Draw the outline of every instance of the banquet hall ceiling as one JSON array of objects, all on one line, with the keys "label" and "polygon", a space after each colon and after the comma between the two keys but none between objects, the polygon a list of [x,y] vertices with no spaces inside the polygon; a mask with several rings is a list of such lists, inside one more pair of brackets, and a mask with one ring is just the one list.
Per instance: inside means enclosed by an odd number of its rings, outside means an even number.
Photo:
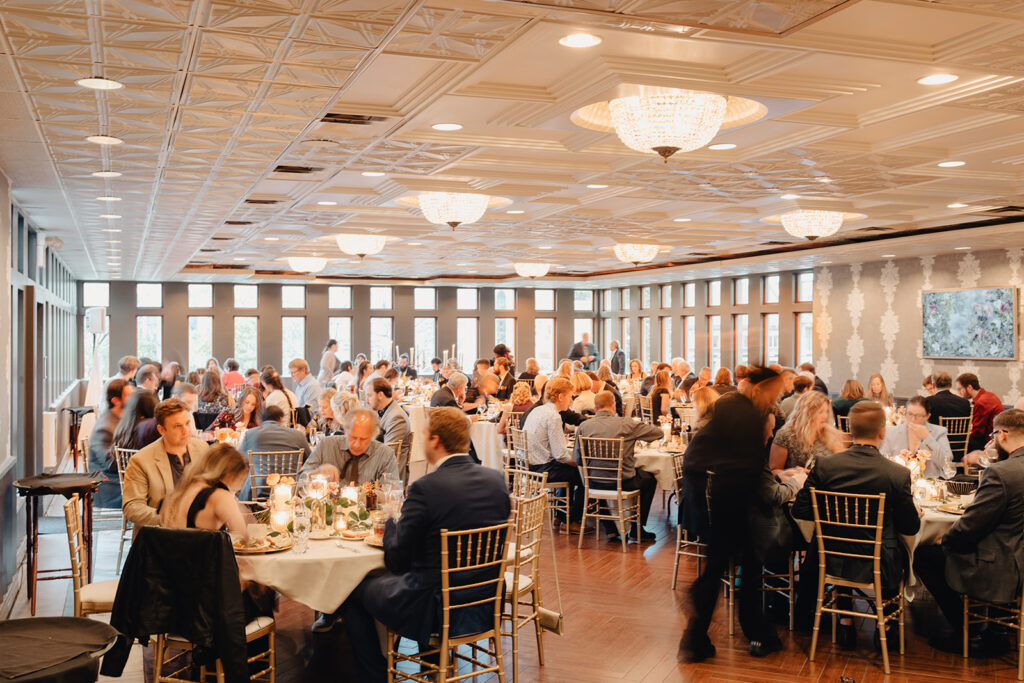
[{"label": "banquet hall ceiling", "polygon": [[[796,208],[825,208],[865,214],[829,240],[887,237],[925,228],[971,223],[1011,215],[1024,201],[1024,3],[1007,0],[799,0],[461,0],[240,0],[236,3],[205,0],[4,0],[0,5],[0,167],[11,178],[15,200],[38,225],[64,242],[62,256],[80,279],[174,279],[188,276],[268,277],[288,269],[285,257],[318,254],[332,259],[323,275],[346,277],[419,277],[508,275],[514,260],[545,260],[559,265],[556,274],[602,272],[622,267],[608,248],[617,241],[657,241],[666,248],[657,261],[679,263],[790,247],[799,241],[763,219]],[[723,131],[713,140],[736,148],[679,153],[667,161],[627,149],[613,134],[580,128],[568,120],[573,110],[604,98],[623,83],[691,88],[757,99],[769,113],[756,123]],[[427,189],[480,192],[512,200],[472,225],[437,226],[395,200]],[[381,254],[361,262],[342,255],[332,239],[336,233],[367,231],[396,238]],[[74,80],[92,75],[123,81],[124,89],[102,92],[77,87]],[[601,37],[601,44],[584,50],[563,47],[558,38],[580,30]],[[951,84],[921,85],[916,80],[939,72],[959,76]],[[99,134],[120,137],[122,145],[98,146],[84,138]],[[329,113],[364,119],[362,125],[322,121]],[[460,123],[458,132],[433,130],[435,123]],[[121,171],[119,178],[94,178],[92,171]],[[307,173],[276,172],[280,166],[310,167]],[[122,197],[118,202],[96,201],[101,194]]]}]

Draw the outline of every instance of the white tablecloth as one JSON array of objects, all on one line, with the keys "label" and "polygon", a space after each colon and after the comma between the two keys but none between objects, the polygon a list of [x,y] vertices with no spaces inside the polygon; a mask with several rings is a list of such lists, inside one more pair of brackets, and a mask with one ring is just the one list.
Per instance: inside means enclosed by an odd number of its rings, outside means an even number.
[{"label": "white tablecloth", "polygon": [[656,476],[659,488],[668,491],[674,491],[675,475],[671,453],[653,448],[638,448],[634,451],[636,466]]},{"label": "white tablecloth", "polygon": [[385,566],[383,552],[360,541],[342,541],[339,548],[337,540],[309,540],[309,550],[302,555],[291,550],[265,555],[236,555],[240,577],[271,587],[287,597],[322,612],[331,613],[338,609],[350,593],[371,570]]},{"label": "white tablecloth", "polygon": [[[477,455],[483,465],[500,471],[504,469],[502,450],[503,437],[499,435],[497,423],[476,421],[472,423],[470,436]],[[409,462],[409,484],[433,469],[426,462],[422,435],[428,408],[424,406],[405,406],[409,414],[413,436]]]}]

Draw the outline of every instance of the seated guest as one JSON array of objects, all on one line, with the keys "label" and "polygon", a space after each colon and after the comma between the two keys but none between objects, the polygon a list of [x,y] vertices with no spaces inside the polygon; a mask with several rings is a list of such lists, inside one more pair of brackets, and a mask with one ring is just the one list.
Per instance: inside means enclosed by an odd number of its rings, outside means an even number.
[{"label": "seated guest", "polygon": [[480,380],[484,375],[491,374],[491,362],[489,359],[481,358],[476,361],[470,383],[470,388],[476,387]]},{"label": "seated guest", "polygon": [[331,400],[331,409],[333,413],[335,422],[337,423],[336,428],[332,435],[340,435],[344,433],[344,417],[351,411],[361,407],[357,397],[352,393],[343,391],[334,394]]},{"label": "seated guest", "polygon": [[787,420],[792,413],[799,398],[807,391],[813,389],[813,379],[799,375],[793,378],[793,393],[781,401],[780,407]]},{"label": "seated guest", "polygon": [[113,447],[134,450],[138,450],[155,441],[159,438],[154,418],[155,410],[158,404],[156,393],[141,390],[137,390],[131,393],[122,411],[121,416],[113,433]]},{"label": "seated guest", "polygon": [[264,407],[275,406],[281,410],[283,416],[281,422],[286,427],[292,427],[293,412],[300,404],[295,394],[285,388],[278,373],[272,367],[263,369],[260,375],[260,382],[264,400]]},{"label": "seated guest", "polygon": [[934,396],[937,390],[936,389],[933,375],[930,374],[925,376],[922,382],[922,388],[925,393],[922,395],[930,396]]},{"label": "seated guest", "polygon": [[610,391],[615,396],[616,406],[616,414],[622,417],[623,409],[622,395],[618,388],[614,377],[609,366],[602,365],[597,372],[597,378],[603,382],[604,390]]},{"label": "seated guest", "polygon": [[833,411],[836,416],[847,416],[853,405],[859,402],[868,400],[865,395],[864,389],[860,382],[854,379],[848,379],[844,384],[840,393],[840,397],[832,401],[832,407]]},{"label": "seated guest", "polygon": [[921,476],[927,478],[946,477],[945,471],[948,467],[952,467],[953,457],[946,428],[928,422],[929,410],[928,405],[929,399],[919,396],[910,397],[906,407],[906,420],[903,424],[887,428],[885,438],[880,448],[883,455],[892,460],[898,458],[907,464],[912,457],[922,463]]},{"label": "seated guest", "polygon": [[[643,529],[646,525],[657,485],[657,481],[654,475],[636,467],[634,451],[636,441],[653,441],[662,439],[662,430],[658,427],[618,416],[614,412],[614,397],[610,392],[602,391],[594,398],[597,410],[595,416],[581,424],[577,430],[573,454],[573,458],[578,467],[582,462],[581,437],[616,439],[623,438],[622,453],[622,490],[640,490],[641,537],[638,541],[656,541],[656,534]],[[614,488],[614,486],[601,486],[599,482],[591,485],[596,488]],[[609,541],[620,541],[618,537],[611,537]]]},{"label": "seated guest", "polygon": [[[440,529],[459,530],[505,523],[510,513],[510,503],[505,481],[499,472],[475,465],[466,454],[470,441],[468,419],[458,410],[450,407],[429,411],[424,432],[426,461],[437,469],[412,483],[398,520],[388,520],[384,536],[384,560],[388,571],[367,576],[349,596],[339,611],[348,634],[356,661],[357,679],[363,683],[382,683],[387,680],[387,661],[381,650],[376,627],[378,621],[401,636],[419,643],[421,651],[428,649],[431,636],[441,629],[441,558]],[[480,632],[493,626],[493,611],[490,604],[458,610],[452,614],[450,637]],[[486,589],[493,596],[493,586]]]},{"label": "seated guest", "polygon": [[404,377],[411,380],[417,379],[417,372],[410,364],[408,354],[401,354],[398,365],[396,369],[401,377]]},{"label": "seated guest", "polygon": [[564,358],[560,363],[555,375],[566,379],[570,379],[573,372],[573,362]]},{"label": "seated guest", "polygon": [[[190,428],[190,434],[192,438],[204,438],[200,434],[195,423],[195,416],[198,405],[198,392],[195,386],[187,382],[180,382],[172,389],[171,398],[175,398],[181,400],[188,406],[190,414],[193,418]],[[152,441],[158,436],[155,431],[155,420],[152,427],[153,434]]]},{"label": "seated guest", "polygon": [[730,371],[726,368],[720,368],[716,374],[714,384],[711,386],[720,394],[722,394],[737,390],[736,388],[732,383],[732,377]]},{"label": "seated guest", "polygon": [[369,377],[374,371],[372,365],[368,362],[364,360],[355,364],[355,379],[353,382],[353,387],[352,392],[358,395],[363,389],[363,385]]},{"label": "seated guest", "polygon": [[210,413],[219,414],[233,406],[233,400],[223,388],[218,373],[209,370],[203,375],[198,395],[199,400],[197,409],[198,413]]},{"label": "seated guest", "polygon": [[165,497],[170,494],[180,481],[185,468],[192,462],[201,463],[209,448],[203,441],[190,437],[190,425],[192,418],[187,405],[180,400],[172,398],[156,405],[155,416],[159,438],[132,456],[124,473],[122,510],[125,517],[138,528],[145,525],[160,526],[159,509]]},{"label": "seated guest", "polygon": [[262,408],[260,425],[251,429],[247,429],[239,447],[240,451],[248,457],[250,452],[302,451],[302,458],[306,459],[310,454],[310,446],[303,433],[297,429],[283,426],[284,414],[278,406],[267,405]]},{"label": "seated guest", "polygon": [[383,377],[389,384],[396,393],[401,391],[399,385],[401,380],[399,372],[396,368],[388,368],[385,372]]},{"label": "seated guest", "polygon": [[510,395],[516,380],[514,376],[509,369],[509,361],[505,358],[500,356],[495,359],[494,366],[494,374],[498,375],[499,383],[498,389],[495,394],[495,398],[500,401],[507,401]]},{"label": "seated guest", "polygon": [[644,378],[640,385],[639,393],[644,396],[649,395],[655,384],[657,373],[663,370],[670,372],[671,370],[671,366],[664,363],[655,363],[657,364],[652,364],[651,373]]},{"label": "seated guest", "polygon": [[355,376],[353,373],[353,366],[352,361],[341,361],[338,372],[332,379],[335,389],[339,391],[354,391],[354,384]]},{"label": "seated guest", "polygon": [[828,396],[829,392],[828,389],[824,381],[815,374],[815,366],[811,363],[802,363],[797,369],[802,372],[808,372],[813,380],[814,381],[814,385],[813,389]]},{"label": "seated guest", "polygon": [[514,378],[515,365],[515,361],[511,351],[504,343],[499,343],[491,350],[494,354],[494,361],[496,362],[498,358],[502,358],[506,361],[509,371],[512,372]]},{"label": "seated guest", "polygon": [[642,383],[646,376],[642,364],[639,359],[635,358],[629,361],[629,370],[626,379],[631,389],[634,393],[639,391]]},{"label": "seated guest", "polygon": [[672,416],[671,409],[671,377],[668,369],[660,369],[654,376],[654,382],[650,393],[652,422],[656,425],[660,424],[660,419],[664,417],[671,420]]},{"label": "seated guest", "polygon": [[[785,573],[794,546],[792,528],[787,512],[789,503],[804,484],[807,474],[803,468],[795,468],[772,473],[766,463],[752,509],[752,535],[754,550],[759,561],[770,571],[777,573]],[[776,593],[766,595],[766,602],[781,595]]]},{"label": "seated guest", "polygon": [[875,373],[870,376],[868,388],[867,398],[877,402],[884,406],[890,406],[894,404],[893,398],[889,393],[886,387],[884,379],[879,373]]},{"label": "seated guest", "polygon": [[713,414],[714,403],[722,396],[716,391],[710,387],[702,387],[693,391],[692,401],[696,411],[696,421],[692,428],[692,433],[695,433],[708,424]]},{"label": "seated guest", "polygon": [[318,409],[316,417],[311,425],[317,429],[323,436],[328,436],[340,433],[341,429],[339,420],[334,413],[333,400],[338,392],[334,389],[328,387],[323,390],[318,399]]},{"label": "seated guest", "polygon": [[499,386],[499,380],[495,374],[488,372],[479,378],[476,385],[471,387],[466,390],[462,406],[465,412],[475,412],[481,407],[486,408],[491,398],[495,396]]},{"label": "seated guest", "polygon": [[260,372],[254,368],[249,368],[245,374],[245,381],[246,385],[254,387],[258,389],[260,388]]},{"label": "seated guest", "polygon": [[431,398],[430,407],[454,407],[461,408],[461,404],[465,397],[468,380],[465,375],[456,372],[450,376],[444,386],[435,391]]},{"label": "seated guest", "polygon": [[256,388],[249,386],[244,386],[233,408],[221,412],[214,420],[209,429],[213,431],[224,428],[231,429],[250,429],[259,427],[261,423],[259,415],[262,408],[262,397]]},{"label": "seated guest", "polygon": [[571,406],[574,411],[582,414],[595,412],[595,395],[592,389],[593,380],[584,372],[577,372],[572,375],[571,380],[574,398]]},{"label": "seated guest", "polygon": [[399,476],[395,453],[391,448],[376,440],[379,433],[379,422],[375,411],[361,408],[348,412],[343,425],[345,436],[332,436],[322,439],[302,466],[301,473],[323,473],[332,482],[363,484],[382,480],[388,475]]},{"label": "seated guest", "polygon": [[996,395],[981,388],[978,377],[972,373],[963,373],[956,378],[956,384],[958,392],[964,398],[970,399],[973,405],[972,426],[968,442],[968,451],[983,450],[992,430],[994,417],[1003,411],[1003,406],[1001,401]]},{"label": "seated guest", "polygon": [[940,417],[966,417],[971,415],[971,402],[959,394],[959,388],[957,393],[952,392],[953,380],[949,373],[941,372],[933,375],[934,387],[935,391],[930,400],[930,422],[936,425],[940,424]]},{"label": "seated guest", "polygon": [[121,358],[118,362],[118,372],[106,381],[116,379],[121,379],[134,386],[133,380],[141,364],[138,358],[130,355]]},{"label": "seated guest", "polygon": [[498,434],[506,434],[507,423],[510,412],[525,413],[533,404],[531,387],[529,382],[520,381],[515,384],[510,397],[511,409],[504,411],[498,424]]},{"label": "seated guest", "polygon": [[[734,372],[733,377],[735,384],[737,390],[742,390],[744,384],[748,379],[748,370],[746,365],[737,365]],[[795,373],[791,370],[787,370],[783,372],[784,384],[784,395],[792,392],[792,384]]]},{"label": "seated guest", "polygon": [[155,392],[160,388],[160,372],[156,365],[150,363],[146,363],[140,367],[135,375],[136,388]]},{"label": "seated guest", "polygon": [[698,387],[711,386],[711,371],[709,367],[703,367],[700,371],[697,377],[698,380],[697,385]]},{"label": "seated guest", "polygon": [[[791,514],[797,519],[813,519],[810,489],[857,494],[885,494],[881,556],[881,577],[884,599],[895,595],[907,563],[906,549],[897,536],[916,534],[920,527],[920,518],[911,493],[911,479],[909,470],[884,458],[878,449],[885,436],[886,416],[881,404],[865,401],[852,406],[849,413],[851,435],[854,443],[846,451],[818,458],[803,487],[796,496]],[[872,582],[871,562],[853,558],[828,557],[828,573],[853,581]],[[854,647],[856,634],[850,617],[842,617],[840,621],[839,640],[844,647]],[[806,585],[817,585],[816,561],[805,561],[801,568],[801,582],[812,581]],[[889,623],[886,633],[890,648],[898,647],[895,637],[897,630]]]},{"label": "seated guest", "polygon": [[113,449],[114,434],[129,398],[135,387],[123,379],[118,378],[109,381],[105,386],[106,408],[97,420],[89,438],[88,468],[89,472],[103,472],[108,480],[100,483],[93,497],[93,506],[103,508],[121,508],[121,491],[117,466]]},{"label": "seated guest", "polygon": [[806,391],[801,396],[793,412],[776,434],[770,449],[769,460],[770,469],[775,473],[796,467],[804,467],[810,469],[818,458],[845,450],[842,434],[830,423],[829,399],[819,392]]},{"label": "seated guest", "polygon": [[319,396],[323,389],[320,383],[310,373],[308,364],[304,359],[296,358],[289,362],[288,368],[295,387],[295,397],[299,406],[317,406]]},{"label": "seated guest", "polygon": [[[990,465],[983,473],[972,503],[940,541],[940,545],[916,547],[913,570],[934,597],[953,630],[954,635],[932,640],[934,647],[961,653],[964,615],[962,595],[966,594],[975,599],[998,603],[1018,603],[1024,565],[1024,539],[1021,522],[1024,511],[1024,411],[1013,409],[995,415],[993,443],[1000,460]],[[980,634],[971,631],[970,650],[978,654],[985,650],[1006,650],[1006,639],[990,627]]]},{"label": "seated guest", "polygon": [[378,441],[388,444],[404,439],[411,431],[411,425],[409,417],[405,410],[393,399],[393,393],[391,385],[385,380],[377,379],[371,383],[369,392],[366,396],[366,401],[370,408],[377,411],[380,427]]},{"label": "seated guest", "polygon": [[435,357],[431,359],[431,368],[432,370],[431,381],[438,382],[440,378],[441,371],[442,359]]},{"label": "seated guest", "polygon": [[221,376],[221,382],[225,390],[230,394],[234,395],[237,390],[246,383],[246,380],[239,371],[239,362],[233,358],[228,358],[225,362],[225,371]]},{"label": "seated guest", "polygon": [[361,380],[359,387],[365,394],[368,389],[370,381],[379,377],[383,378],[386,372],[390,367],[390,362],[386,360],[379,360],[373,367],[373,371],[368,374],[365,378]]},{"label": "seated guest", "polygon": [[179,375],[182,367],[176,362],[165,362],[160,369],[160,382],[157,393],[160,400],[166,399],[171,397],[171,392],[176,384],[180,381]]},{"label": "seated guest", "polygon": [[568,409],[572,400],[572,384],[564,378],[552,378],[545,386],[545,402],[532,408],[523,417],[523,429],[527,435],[529,466],[531,471],[548,473],[548,482],[565,482],[569,491],[570,507],[570,517],[567,521],[558,512],[557,523],[568,524],[569,533],[578,533],[584,504],[582,482],[578,468],[567,446],[563,422],[560,412]]}]

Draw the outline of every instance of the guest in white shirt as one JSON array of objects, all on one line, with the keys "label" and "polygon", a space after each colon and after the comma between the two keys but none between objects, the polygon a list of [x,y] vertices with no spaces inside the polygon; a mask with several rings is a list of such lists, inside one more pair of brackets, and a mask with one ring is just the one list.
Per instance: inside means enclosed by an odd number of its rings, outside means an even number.
[{"label": "guest in white shirt", "polygon": [[901,425],[887,428],[880,449],[881,453],[888,458],[895,459],[904,464],[909,464],[911,459],[916,459],[922,466],[921,476],[925,478],[948,477],[947,469],[951,469],[953,458],[946,428],[929,422],[930,411],[927,397],[915,396],[909,399],[906,408],[906,421]]},{"label": "guest in white shirt", "polygon": [[317,406],[319,396],[323,389],[319,382],[310,374],[308,364],[304,359],[298,358],[289,362],[289,371],[296,388],[295,395],[299,406]]},{"label": "guest in white shirt", "polygon": [[379,360],[374,366],[374,371],[367,376],[362,382],[360,387],[363,391],[365,396],[369,390],[369,386],[375,378],[383,378],[385,373],[390,366],[390,362],[386,360]]},{"label": "guest in white shirt", "polygon": [[134,378],[136,373],[140,366],[140,362],[138,358],[134,356],[123,356],[118,362],[118,373],[109,378],[108,381],[115,379],[122,379],[126,382],[131,382]]},{"label": "guest in white shirt", "polygon": [[572,401],[572,385],[568,380],[557,377],[548,381],[545,387],[545,403],[531,409],[523,425],[527,438],[530,471],[547,472],[549,482],[565,482],[569,489],[570,507],[570,520],[565,520],[559,516],[558,523],[563,524],[568,521],[569,533],[579,533],[579,521],[582,517],[584,489],[578,467],[567,445],[560,412],[569,408]]},{"label": "guest in white shirt", "polygon": [[296,395],[284,387],[279,374],[272,368],[267,368],[260,374],[260,381],[264,399],[264,406],[276,406],[282,410],[284,417],[281,423],[287,427],[291,427],[293,410],[299,405]]},{"label": "guest in white shirt", "polygon": [[572,403],[571,407],[575,412],[582,413],[587,412],[592,413],[596,412],[595,403],[595,394],[592,390],[593,381],[586,372],[577,372],[572,375],[572,381],[573,391],[576,396]]},{"label": "guest in white shirt", "polygon": [[354,392],[355,375],[352,373],[353,366],[351,361],[343,361],[340,366],[339,373],[334,376],[333,380],[335,387],[338,391],[347,391]]}]

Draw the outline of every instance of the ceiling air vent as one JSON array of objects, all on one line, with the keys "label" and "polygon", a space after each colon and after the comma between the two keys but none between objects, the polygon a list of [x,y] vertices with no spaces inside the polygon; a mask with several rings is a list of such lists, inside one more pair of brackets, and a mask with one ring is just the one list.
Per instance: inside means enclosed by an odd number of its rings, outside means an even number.
[{"label": "ceiling air vent", "polygon": [[331,112],[325,115],[321,120],[326,123],[330,123],[352,125],[368,125],[386,120],[385,117],[368,115],[336,113]]},{"label": "ceiling air vent", "polygon": [[323,170],[323,168],[305,166],[289,165],[279,165],[274,168],[274,173],[297,174],[311,174],[319,172]]},{"label": "ceiling air vent", "polygon": [[248,198],[244,200],[246,204],[259,205],[273,205],[278,203],[282,200],[276,199],[260,199]]},{"label": "ceiling air vent", "polygon": [[790,242],[782,241],[769,241],[762,243],[765,246],[772,246],[787,245],[791,244]]},{"label": "ceiling air vent", "polygon": [[250,221],[233,220],[229,220],[224,222],[225,225],[250,225],[254,222]]},{"label": "ceiling air vent", "polygon": [[212,248],[201,248],[198,252],[205,253],[217,253],[221,251],[220,249]]}]

